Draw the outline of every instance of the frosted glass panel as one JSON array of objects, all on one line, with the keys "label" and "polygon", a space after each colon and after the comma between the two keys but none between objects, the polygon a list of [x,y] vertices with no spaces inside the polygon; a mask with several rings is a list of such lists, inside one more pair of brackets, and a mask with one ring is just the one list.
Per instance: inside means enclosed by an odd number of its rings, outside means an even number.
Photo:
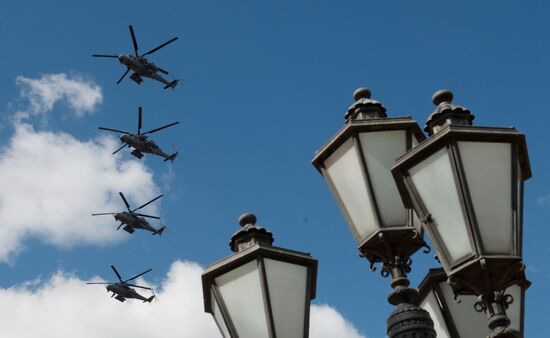
[{"label": "frosted glass panel", "polygon": [[441,310],[439,303],[433,292],[434,291],[430,291],[427,297],[421,302],[420,306],[428,312],[434,323],[434,328],[436,332],[436,338],[452,338],[448,332],[446,324],[443,316]]},{"label": "frosted glass panel", "polygon": [[403,204],[393,177],[391,173],[391,168],[394,164],[396,159],[406,152],[406,130],[396,130],[394,131],[385,131],[360,133],[359,137],[373,188],[377,204],[380,212],[381,220],[384,226],[404,226],[407,222],[407,211]]},{"label": "frosted glass panel", "polygon": [[[441,282],[436,284],[438,285],[442,293],[443,300],[446,305],[452,320],[458,332],[460,338],[465,338],[486,337],[492,332],[488,326],[488,319],[484,312],[479,313],[474,310],[474,305],[477,300],[477,296],[469,295],[466,296],[462,295],[458,297],[459,303],[454,302],[452,288],[445,282]],[[421,302],[420,306],[428,312],[434,322],[434,328],[438,338],[451,338],[448,328],[441,311],[442,304],[440,304],[434,292],[430,291],[426,297]],[[520,317],[521,313],[521,287],[514,285],[508,288],[506,292],[513,296],[514,301],[506,311],[507,314],[511,321],[509,328],[515,329],[519,331],[521,327]]]},{"label": "frosted glass panel", "polygon": [[491,331],[488,327],[488,322],[486,314],[483,312],[479,313],[474,310],[474,304],[477,300],[477,296],[459,296],[458,298],[461,302],[457,304],[453,300],[453,293],[451,287],[445,282],[439,284],[449,310],[450,314],[453,319],[456,328],[461,338],[478,337],[486,337]]},{"label": "frosted glass panel", "polygon": [[254,260],[246,264],[216,278],[215,280],[227,309],[231,316],[232,321],[240,338],[268,338],[269,336],[260,279],[257,261]]},{"label": "frosted glass panel", "polygon": [[299,265],[268,259],[264,259],[273,317],[275,324],[275,329],[277,337],[293,338],[303,338],[304,334],[304,322],[306,302],[307,267]]},{"label": "frosted glass panel", "polygon": [[413,134],[412,139],[412,148],[416,147],[419,143],[415,136]]},{"label": "frosted glass panel", "polygon": [[511,321],[510,327],[519,331],[521,328],[521,303],[522,299],[521,298],[521,287],[517,285],[512,285],[505,291],[513,297],[514,301],[509,307],[506,312]]},{"label": "frosted glass panel", "polygon": [[520,236],[515,242],[516,246],[515,248],[516,252],[513,254],[516,255],[521,256],[522,254],[521,250],[522,242],[523,241],[521,231],[523,222],[522,211],[523,186],[521,176],[522,178],[522,173],[520,163],[518,160],[516,165],[517,167],[517,180],[515,183],[517,186],[516,197],[517,195],[517,202],[515,216],[514,214],[516,225],[516,236]]},{"label": "frosted glass panel", "polygon": [[511,145],[507,143],[481,142],[458,142],[459,150],[471,198],[480,232],[485,254],[513,254],[513,236],[512,179]]},{"label": "frosted glass panel", "polygon": [[364,179],[362,169],[358,155],[352,139],[349,139],[334,153],[324,161],[324,165],[336,191],[343,203],[340,206],[349,217],[348,219],[359,235],[356,239],[359,243],[365,239],[377,229],[375,223],[373,210]]},{"label": "frosted glass panel", "polygon": [[423,202],[427,209],[431,214],[435,230],[443,240],[451,257],[451,265],[455,261],[473,252],[462,211],[457,189],[453,175],[449,156],[445,148],[435,153],[430,157],[410,169],[409,172],[412,180]]},{"label": "frosted glass panel", "polygon": [[222,316],[220,308],[217,303],[214,296],[213,292],[211,292],[211,298],[213,313],[214,318],[224,338],[231,338],[231,337],[228,330],[224,320]]}]

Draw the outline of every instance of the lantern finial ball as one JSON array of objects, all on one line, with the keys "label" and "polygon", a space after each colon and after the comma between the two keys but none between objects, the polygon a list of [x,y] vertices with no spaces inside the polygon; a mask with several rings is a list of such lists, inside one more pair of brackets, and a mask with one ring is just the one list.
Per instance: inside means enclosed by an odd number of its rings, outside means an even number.
[{"label": "lantern finial ball", "polygon": [[450,90],[446,89],[442,89],[437,91],[433,94],[432,99],[433,104],[437,106],[442,103],[451,103],[453,99],[453,94]]},{"label": "lantern finial ball", "polygon": [[251,213],[245,213],[239,217],[239,224],[244,227],[245,226],[249,224],[255,225],[257,220],[257,219],[255,215]]},{"label": "lantern finial ball", "polygon": [[367,88],[358,88],[353,94],[354,99],[357,101],[361,100],[362,99],[370,99],[371,97],[371,91]]}]

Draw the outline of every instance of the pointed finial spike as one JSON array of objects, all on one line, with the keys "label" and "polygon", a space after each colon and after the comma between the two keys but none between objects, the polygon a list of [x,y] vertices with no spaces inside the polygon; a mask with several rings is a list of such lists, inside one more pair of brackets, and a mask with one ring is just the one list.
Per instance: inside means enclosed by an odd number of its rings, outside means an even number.
[{"label": "pointed finial spike", "polygon": [[453,94],[450,90],[446,89],[442,89],[437,91],[433,94],[432,99],[433,104],[437,106],[442,103],[451,103],[453,99]]}]

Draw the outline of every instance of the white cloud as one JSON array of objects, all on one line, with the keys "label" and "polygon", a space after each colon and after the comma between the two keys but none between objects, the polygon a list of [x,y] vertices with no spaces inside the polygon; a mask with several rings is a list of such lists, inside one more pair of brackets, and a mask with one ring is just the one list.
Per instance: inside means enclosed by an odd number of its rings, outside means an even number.
[{"label": "white cloud", "polygon": [[310,316],[311,323],[310,328],[310,338],[332,338],[336,337],[343,338],[365,338],[365,336],[361,335],[353,325],[339,314],[335,309],[328,305],[312,305]]},{"label": "white cloud", "polygon": [[16,124],[14,134],[9,143],[0,153],[0,221],[0,261],[9,261],[11,257],[22,249],[25,238],[32,236],[40,238],[43,242],[66,248],[79,244],[93,244],[102,245],[120,241],[129,234],[114,231],[116,221],[110,216],[91,217],[91,212],[103,212],[120,211],[125,208],[118,194],[120,190],[130,199],[130,203],[137,207],[139,202],[145,202],[158,193],[151,171],[138,161],[122,161],[110,153],[119,146],[112,137],[105,137],[85,142],[81,141],[66,133],[35,131],[32,126],[25,124]]},{"label": "white cloud", "polygon": [[[148,304],[131,300],[121,303],[109,297],[102,285],[87,285],[75,276],[58,271],[48,280],[36,286],[36,283],[26,283],[6,289],[0,289],[0,325],[4,337],[33,338],[37,337],[48,338],[71,337],[88,338],[107,337],[130,338],[150,338],[154,337],[173,338],[220,338],[221,336],[211,316],[204,312],[202,294],[201,278],[202,268],[195,263],[176,261],[172,265],[166,277],[157,289],[158,302]],[[311,311],[310,338],[364,338],[331,307],[313,305]]]},{"label": "white cloud", "polygon": [[103,98],[101,88],[92,82],[80,76],[76,76],[68,77],[65,73],[43,75],[38,79],[33,79],[20,76],[16,77],[16,83],[20,88],[20,96],[29,101],[29,108],[17,115],[20,118],[47,112],[52,110],[57,101],[64,100],[67,104],[75,113],[79,117],[91,112],[102,102]]}]

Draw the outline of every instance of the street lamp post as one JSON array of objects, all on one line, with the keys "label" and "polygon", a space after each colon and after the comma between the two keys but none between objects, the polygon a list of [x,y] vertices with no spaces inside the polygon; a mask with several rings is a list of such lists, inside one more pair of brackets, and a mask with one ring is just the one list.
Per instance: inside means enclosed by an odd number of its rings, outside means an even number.
[{"label": "street lamp post", "polygon": [[489,326],[493,331],[489,337],[522,337],[521,332],[509,327],[510,321],[505,311],[511,298],[503,292],[513,284],[521,284],[525,279],[522,257],[522,220],[523,182],[530,177],[531,173],[524,134],[518,132],[513,128],[496,128],[472,126],[473,115],[468,109],[452,104],[453,95],[450,91],[442,90],[435,93],[433,99],[436,109],[427,121],[427,128],[430,138],[398,159],[392,171],[405,206],[414,209],[421,219],[446,273],[455,295],[477,295],[476,309],[484,311],[488,315]]},{"label": "street lamp post", "polygon": [[410,206],[404,207],[390,170],[397,158],[424,140],[424,135],[414,120],[409,117],[387,118],[386,109],[380,102],[371,99],[371,91],[365,88],[355,90],[354,97],[356,101],[345,113],[346,125],[318,151],[312,163],[325,178],[357,242],[360,255],[369,259],[373,271],[375,263],[382,263],[382,276],[392,275],[391,285],[393,290],[388,297],[388,301],[397,307],[388,320],[388,337],[406,337],[410,334],[416,334],[415,337],[434,337],[433,323],[428,313],[416,305],[417,291],[409,287],[407,275],[411,268],[410,256],[423,247],[427,247],[424,241],[421,225]]},{"label": "street lamp post", "polygon": [[203,292],[205,312],[211,313],[224,338],[307,338],[309,330],[309,319],[310,301],[315,298],[317,266],[317,261],[308,254],[272,246],[273,236],[269,231],[256,225],[256,217],[251,214],[245,214],[240,217],[239,222],[242,228],[231,237],[230,246],[234,254],[208,266],[202,276]]}]

